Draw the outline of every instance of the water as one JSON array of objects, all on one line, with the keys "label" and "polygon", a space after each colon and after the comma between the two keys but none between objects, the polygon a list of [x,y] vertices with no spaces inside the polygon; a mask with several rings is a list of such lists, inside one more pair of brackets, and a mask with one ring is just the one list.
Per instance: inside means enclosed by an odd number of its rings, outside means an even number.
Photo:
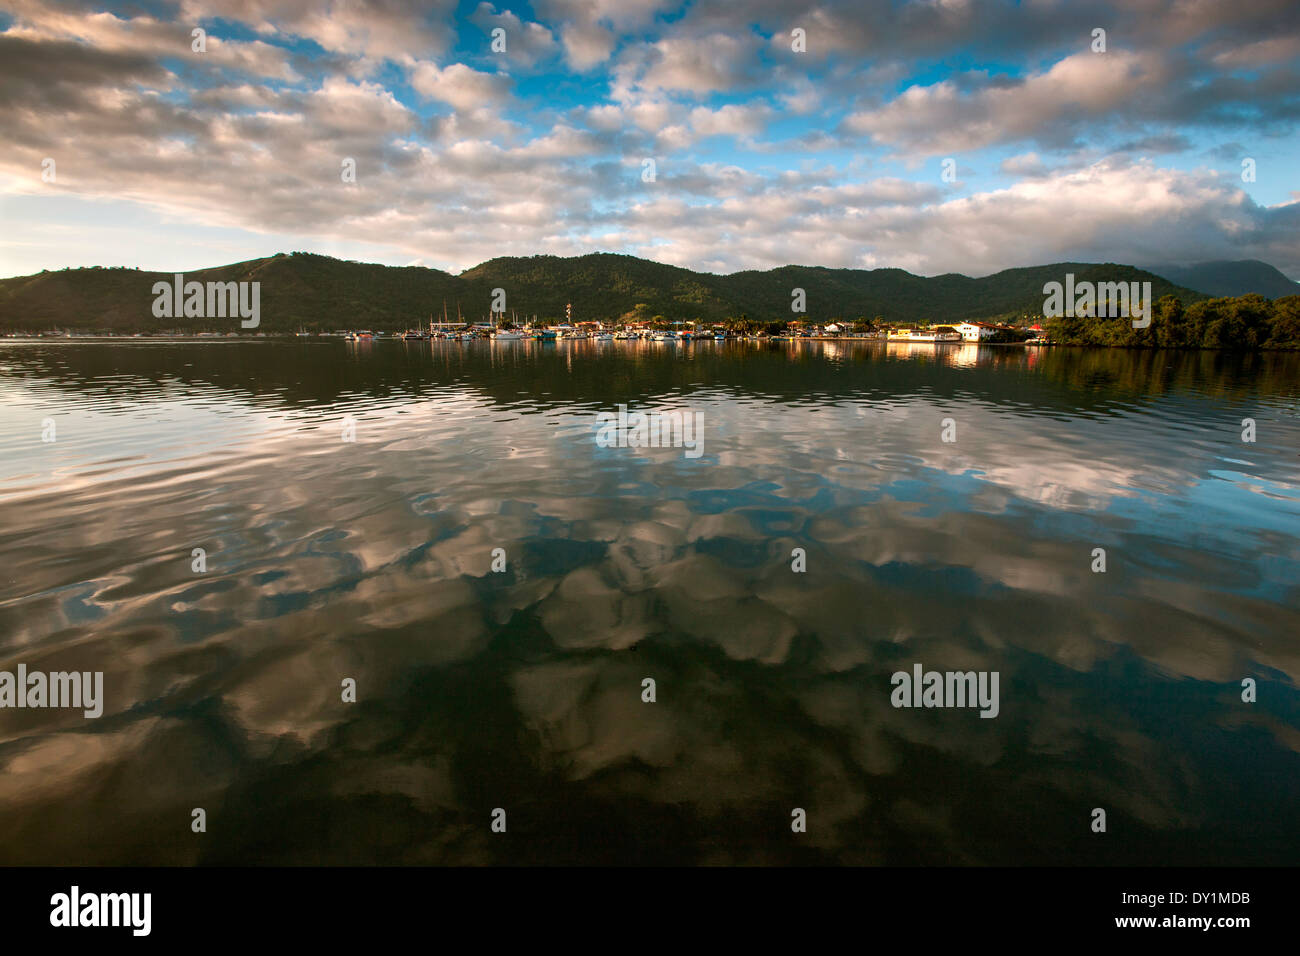
[{"label": "water", "polygon": [[[829,344],[148,342],[0,344],[0,669],[104,671],[104,716],[87,720],[79,710],[0,709],[0,863],[803,863],[910,864],[1294,863],[1300,850],[1300,420],[1300,356]],[[999,672],[1001,712],[891,707],[891,674],[924,668]],[[703,413],[702,451],[597,447],[596,414],[618,407]],[[1107,810],[1107,833],[1091,832],[1093,808]],[[807,811],[807,833],[792,833],[792,809]],[[1093,548],[1106,549],[1107,572],[1092,573]],[[507,811],[506,833],[490,831],[493,809]],[[343,679],[356,680],[357,703],[341,701]],[[1240,440],[1245,417],[1257,421],[1257,442]],[[192,809],[206,810],[207,832],[192,832]],[[806,551],[807,572],[792,572],[792,549]],[[1246,677],[1257,681],[1257,702],[1241,701]],[[656,702],[641,701],[645,677],[656,681]],[[506,571],[491,571],[494,548],[505,549]],[[206,551],[206,573],[192,570],[194,548]]]}]

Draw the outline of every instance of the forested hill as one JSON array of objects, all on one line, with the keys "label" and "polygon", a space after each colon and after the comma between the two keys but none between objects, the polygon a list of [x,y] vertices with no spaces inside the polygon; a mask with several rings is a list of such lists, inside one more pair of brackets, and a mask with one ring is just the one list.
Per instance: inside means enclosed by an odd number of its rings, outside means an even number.
[{"label": "forested hill", "polygon": [[1255,294],[1271,299],[1300,294],[1300,286],[1273,266],[1258,260],[1204,262],[1186,266],[1169,265],[1149,266],[1149,270],[1185,287],[1216,297],[1231,297]]},{"label": "forested hill", "polygon": [[[314,254],[292,253],[186,273],[186,281],[260,281],[260,331],[331,330],[362,327],[396,331],[441,317],[444,302],[453,321],[459,306],[466,320],[482,320],[489,311],[494,288],[506,290],[506,312],[550,322],[563,318],[566,303],[572,303],[574,319],[655,318],[715,321],[744,318],[767,322],[791,320],[793,289],[805,290],[807,317],[814,321],[861,318],[901,323],[1035,315],[1043,309],[1043,285],[1073,272],[1077,281],[1151,281],[1155,297],[1174,293],[1187,305],[1207,297],[1132,266],[1109,264],[1060,263],[1008,270],[978,279],[956,274],[923,278],[898,269],[859,270],[798,266],[721,275],[702,273],[624,255],[596,254],[567,258],[544,256],[493,259],[457,275],[422,267],[394,267],[340,260]],[[79,268],[0,280],[0,331],[36,331],[49,329],[137,331],[161,329],[237,331],[237,320],[153,317],[153,283],[172,280],[172,274],[120,268]]]}]

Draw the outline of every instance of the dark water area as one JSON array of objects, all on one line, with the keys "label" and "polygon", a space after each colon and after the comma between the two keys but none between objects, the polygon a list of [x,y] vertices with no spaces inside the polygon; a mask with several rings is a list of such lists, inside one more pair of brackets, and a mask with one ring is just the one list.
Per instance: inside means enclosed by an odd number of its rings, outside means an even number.
[{"label": "dark water area", "polygon": [[[1300,845],[1300,356],[848,343],[435,343],[247,342],[0,343],[0,670],[103,672],[102,717],[73,709],[0,707],[0,864],[1295,864]],[[997,716],[969,707],[894,707],[891,675],[932,670],[999,674]],[[605,447],[596,417],[619,408],[699,416],[698,449]],[[791,830],[793,809],[806,811],[806,833]],[[191,829],[193,809],[206,811],[206,833]],[[494,809],[506,811],[506,833],[491,830]],[[1093,809],[1106,810],[1106,832],[1093,832]]]}]

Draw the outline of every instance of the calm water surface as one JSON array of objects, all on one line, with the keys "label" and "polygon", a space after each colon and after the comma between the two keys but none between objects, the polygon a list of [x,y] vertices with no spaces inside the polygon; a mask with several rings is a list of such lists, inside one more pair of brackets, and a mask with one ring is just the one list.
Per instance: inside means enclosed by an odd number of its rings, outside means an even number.
[{"label": "calm water surface", "polygon": [[[1300,859],[1300,357],[823,343],[800,344],[177,342],[0,344],[0,669],[104,671],[105,714],[93,721],[72,710],[0,709],[0,863],[802,863],[907,864],[1294,863]],[[913,667],[1000,672],[1000,712],[892,708],[890,674]],[[595,414],[617,408],[702,412],[704,454],[597,447]],[[1108,833],[1090,832],[1092,808],[1106,808]],[[807,833],[790,832],[794,807],[807,809]],[[207,833],[190,831],[194,807],[207,810]],[[488,829],[496,807],[507,809],[507,833]],[[341,702],[342,679],[356,679],[358,702]],[[1245,677],[1258,681],[1258,702],[1241,702]],[[807,573],[791,571],[792,549],[806,549]],[[641,702],[643,678],[656,680],[657,702]],[[192,549],[206,549],[207,573],[192,571]],[[1097,547],[1107,549],[1107,573],[1090,571]],[[1240,440],[1245,417],[1257,421],[1258,441]],[[505,549],[507,571],[491,572],[494,548]],[[957,441],[941,442],[942,419],[953,419]]]}]

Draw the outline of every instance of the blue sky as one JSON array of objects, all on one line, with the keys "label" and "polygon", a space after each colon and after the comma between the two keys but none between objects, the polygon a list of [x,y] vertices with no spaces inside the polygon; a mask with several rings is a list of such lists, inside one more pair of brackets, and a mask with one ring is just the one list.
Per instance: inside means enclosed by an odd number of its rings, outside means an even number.
[{"label": "blue sky", "polygon": [[[459,271],[494,256],[621,251],[708,272],[799,264],[971,274],[1058,260],[1150,263],[1259,258],[1300,279],[1300,136],[1300,7],[1290,2],[1192,3],[996,2],[992,0],[669,2],[662,0],[539,0],[535,3],[253,0],[104,5],[0,0],[0,126],[7,134],[0,155],[0,276],[87,264],[186,270],[293,250]],[[204,50],[194,51],[193,29],[205,30]],[[355,183],[341,175],[347,159],[355,161]]]}]

